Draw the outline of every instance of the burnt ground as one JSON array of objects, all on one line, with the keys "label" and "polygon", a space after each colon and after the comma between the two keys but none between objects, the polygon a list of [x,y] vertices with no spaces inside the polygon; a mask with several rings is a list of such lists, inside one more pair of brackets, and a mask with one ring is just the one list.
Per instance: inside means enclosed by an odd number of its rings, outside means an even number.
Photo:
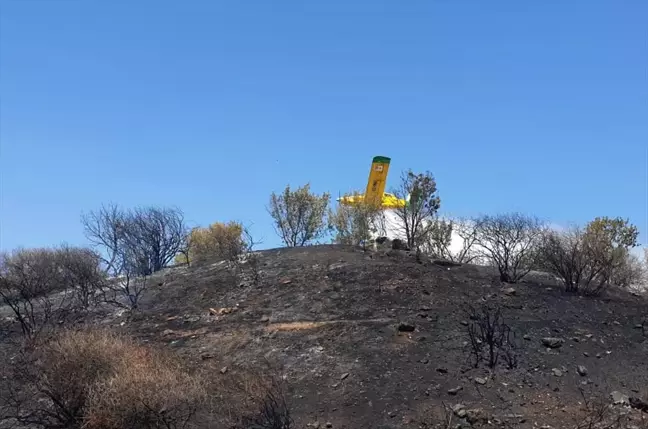
[{"label": "burnt ground", "polygon": [[[147,342],[171,348],[196,365],[212,368],[215,377],[226,376],[226,370],[271,361],[281,366],[281,372],[291,386],[290,399],[297,428],[315,427],[352,428],[424,428],[447,407],[462,405],[469,411],[467,420],[454,417],[453,423],[522,428],[575,427],[585,416],[580,388],[588,398],[601,397],[610,402],[611,391],[638,397],[648,395],[648,338],[639,326],[648,313],[647,298],[618,290],[596,299],[566,294],[555,281],[537,276],[516,285],[502,285],[492,268],[469,265],[447,267],[428,262],[418,264],[414,257],[399,251],[368,253],[350,247],[326,245],[291,249],[278,249],[260,252],[261,282],[252,281],[249,271],[235,277],[224,263],[168,270],[163,284],[150,290],[137,313],[110,316],[102,321]],[[502,361],[494,370],[483,364],[474,369],[467,334],[468,317],[463,310],[466,303],[501,305],[505,319],[515,333],[518,368],[508,369]],[[560,348],[547,348],[541,341],[547,336],[564,339]],[[402,322],[415,329],[407,333],[398,329]],[[640,413],[620,405],[636,419]],[[586,368],[585,376],[576,371],[579,365]]]}]

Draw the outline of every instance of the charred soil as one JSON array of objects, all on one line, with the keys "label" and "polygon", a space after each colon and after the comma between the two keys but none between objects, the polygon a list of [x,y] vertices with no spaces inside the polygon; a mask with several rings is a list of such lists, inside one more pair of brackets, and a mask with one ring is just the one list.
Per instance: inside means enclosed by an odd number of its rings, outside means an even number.
[{"label": "charred soil", "polygon": [[[209,368],[214,377],[224,377],[238,367],[263,366],[267,361],[278,367],[291,387],[289,398],[296,427],[371,428],[430,428],[452,415],[451,427],[579,427],[590,412],[586,410],[585,399],[599,397],[612,404],[611,392],[630,398],[648,395],[648,338],[640,326],[648,312],[647,298],[622,291],[612,291],[600,298],[586,298],[566,293],[554,280],[535,275],[518,284],[502,284],[494,269],[471,265],[452,266],[419,259],[405,251],[366,252],[352,247],[325,245],[301,248],[277,249],[259,252],[259,279],[255,280],[246,265],[238,275],[224,263],[169,269],[142,299],[139,311],[96,315],[86,322],[112,326],[142,341],[174,350],[193,365]],[[466,311],[467,305],[500,309],[503,323],[510,329],[509,350],[516,359],[510,366],[504,357],[491,369],[486,361],[476,365],[469,331],[475,324]],[[641,411],[621,403],[615,406],[640,428]]]}]

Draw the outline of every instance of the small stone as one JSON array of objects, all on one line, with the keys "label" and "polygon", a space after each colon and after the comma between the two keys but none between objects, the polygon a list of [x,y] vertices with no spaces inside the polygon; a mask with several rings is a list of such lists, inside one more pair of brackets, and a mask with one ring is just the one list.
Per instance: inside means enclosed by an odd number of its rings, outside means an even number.
[{"label": "small stone", "polygon": [[553,375],[557,377],[561,377],[563,374],[563,372],[559,369],[557,368],[553,368],[552,371]]},{"label": "small stone", "polygon": [[453,396],[457,395],[463,388],[464,387],[459,386],[448,390],[447,393]]},{"label": "small stone", "polygon": [[470,324],[466,321],[461,321],[460,323],[462,324],[460,325],[467,326]]},{"label": "small stone", "polygon": [[587,352],[583,352],[583,354],[585,357],[589,357],[591,355]]},{"label": "small stone", "polygon": [[482,409],[470,409],[466,411],[466,420],[472,425],[476,425],[477,423],[486,424],[488,423],[489,418]]},{"label": "small stone", "polygon": [[452,409],[455,414],[460,411],[460,410],[465,409],[465,405],[461,404],[457,404],[453,406]]},{"label": "small stone", "polygon": [[398,326],[398,331],[403,332],[413,332],[415,329],[415,325],[411,323],[403,322],[401,322]]},{"label": "small stone", "polygon": [[345,373],[341,375],[340,379],[342,380],[346,379],[349,375],[349,373]]},{"label": "small stone", "polygon": [[260,321],[264,323],[269,321],[270,320],[268,316],[262,316],[260,320]]},{"label": "small stone", "polygon": [[531,339],[531,337],[527,334],[526,333],[523,337],[524,340],[530,341]]},{"label": "small stone", "polygon": [[634,329],[643,329],[643,326],[645,325],[641,324],[636,324],[635,326],[634,324]]},{"label": "small stone", "polygon": [[465,418],[467,414],[467,412],[466,410],[462,408],[455,413],[457,417],[461,418]]},{"label": "small stone", "polygon": [[577,373],[581,376],[586,376],[588,373],[588,371],[586,367],[582,365],[578,365],[577,368]]},{"label": "small stone", "polygon": [[511,287],[503,290],[503,292],[505,295],[510,296],[516,295],[516,289],[515,289]]},{"label": "small stone", "polygon": [[228,370],[228,368],[227,367],[223,367],[220,371],[221,374],[225,374]]},{"label": "small stone", "polygon": [[628,396],[618,391],[613,391],[610,396],[611,396],[614,405],[623,404],[627,404],[629,400]]},{"label": "small stone", "polygon": [[480,377],[475,377],[474,380],[477,384],[484,385],[487,383],[487,379]]},{"label": "small stone", "polygon": [[428,364],[429,363],[429,359],[426,358],[419,361],[424,364]]},{"label": "small stone", "polygon": [[550,337],[546,337],[541,340],[543,345],[549,348],[560,348],[564,342],[564,340],[560,338]]},{"label": "small stone", "polygon": [[622,324],[618,321],[614,321],[613,324],[617,326],[619,326]]}]

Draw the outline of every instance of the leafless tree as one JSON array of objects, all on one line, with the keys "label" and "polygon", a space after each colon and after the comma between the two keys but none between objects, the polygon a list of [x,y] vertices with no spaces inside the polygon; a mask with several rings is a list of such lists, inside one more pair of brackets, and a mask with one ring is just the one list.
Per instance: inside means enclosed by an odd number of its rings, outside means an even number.
[{"label": "leafless tree", "polygon": [[401,207],[395,208],[395,213],[410,249],[417,249],[427,241],[433,225],[432,221],[436,218],[436,214],[440,207],[440,199],[437,194],[437,185],[432,173],[428,172],[416,174],[410,169],[401,175],[401,183],[393,192],[396,197],[400,199],[409,199],[407,203]]},{"label": "leafless tree", "polygon": [[263,242],[255,239],[249,227],[245,227],[243,230],[244,256],[244,261],[250,272],[253,284],[258,286],[261,281],[260,256],[255,251],[255,247]]},{"label": "leafless tree", "polygon": [[648,422],[641,415],[641,421],[632,421],[631,415],[618,407],[614,407],[606,396],[598,392],[586,392],[583,387],[579,388],[583,401],[583,407],[579,422],[576,424],[575,429],[624,429],[632,427],[639,429],[648,429]]},{"label": "leafless tree", "polygon": [[606,288],[613,284],[623,287],[627,287],[640,282],[645,274],[645,269],[637,258],[630,254],[627,248],[620,246],[614,248],[612,238],[599,232],[595,228],[605,231],[605,225],[601,226],[598,221],[589,224],[585,229],[576,226],[560,231],[551,230],[544,232],[538,254],[538,266],[559,277],[564,284],[567,292],[579,293],[590,296],[600,295]]},{"label": "leafless tree", "polygon": [[471,352],[475,360],[475,367],[478,367],[481,361],[486,360],[487,364],[491,369],[497,366],[500,356],[504,359],[509,369],[517,367],[517,357],[515,351],[514,334],[511,328],[504,320],[502,309],[499,305],[493,307],[483,303],[478,309],[471,305],[467,305],[465,311],[470,320],[467,331],[470,342]]},{"label": "leafless tree", "polygon": [[537,249],[543,233],[546,229],[543,222],[536,217],[528,216],[518,213],[509,213],[511,214],[485,215],[475,219],[476,242],[479,256],[489,261],[498,268],[501,281],[515,283],[527,275],[534,267],[537,255]]},{"label": "leafless tree", "polygon": [[65,285],[72,288],[76,309],[87,310],[96,303],[96,299],[97,293],[105,286],[107,279],[106,273],[101,266],[101,258],[99,254],[91,249],[87,248],[62,245],[58,250],[61,272]]},{"label": "leafless tree", "polygon": [[98,211],[82,216],[82,222],[86,236],[91,242],[105,253],[104,261],[109,272],[116,274],[127,266],[130,273],[140,275],[149,275],[165,267],[185,245],[187,231],[182,211],[176,208],[140,207],[130,210],[124,210],[113,204],[108,206],[103,206]]},{"label": "leafless tree", "polygon": [[12,310],[15,320],[20,324],[23,335],[32,340],[45,331],[50,331],[58,325],[75,317],[78,310],[87,310],[91,304],[91,298],[103,283],[104,277],[99,269],[97,256],[88,249],[63,246],[59,248],[21,249],[0,256],[0,300]]},{"label": "leafless tree", "polygon": [[125,210],[113,204],[106,206],[102,206],[98,211],[82,216],[82,222],[86,236],[92,244],[103,251],[106,271],[112,278],[104,283],[100,295],[102,301],[128,308],[136,308],[141,296],[148,286],[149,276],[165,267],[182,250],[186,248],[187,231],[182,212],[176,208],[141,207],[130,210]]},{"label": "leafless tree", "polygon": [[326,220],[327,210],[330,199],[330,194],[326,193],[318,195],[310,191],[310,183],[292,191],[288,185],[280,195],[272,193],[268,210],[274,221],[274,229],[286,246],[291,247],[303,246],[319,239],[325,234],[327,224]]},{"label": "leafless tree", "polygon": [[622,288],[643,287],[648,286],[648,268],[639,257],[629,252],[627,252],[621,259],[612,273],[610,280],[611,283]]},{"label": "leafless tree", "polygon": [[543,235],[539,255],[539,266],[557,276],[562,280],[568,292],[578,292],[581,287],[588,289],[596,289],[600,287],[593,284],[599,278],[599,274],[603,272],[604,266],[597,263],[586,244],[584,231],[577,227],[573,227],[564,231],[546,231]]},{"label": "leafless tree", "polygon": [[187,231],[182,211],[176,208],[145,207],[147,208],[136,208],[130,212],[124,239],[126,245],[130,249],[137,261],[139,274],[148,275],[160,270],[169,264],[184,245]]},{"label": "leafless tree", "polygon": [[103,260],[107,271],[111,273],[115,271],[115,265],[123,252],[124,245],[123,243],[124,231],[127,221],[125,211],[116,204],[112,203],[108,205],[102,205],[98,210],[82,215],[81,220],[86,237],[93,246],[103,251],[104,255]]},{"label": "leafless tree", "polygon": [[227,413],[231,416],[228,427],[235,429],[246,429],[250,428],[267,429],[290,429],[295,427],[292,413],[292,409],[289,399],[290,387],[286,381],[270,363],[266,361],[263,370],[248,368],[229,379],[223,389],[228,395]]},{"label": "leafless tree", "polygon": [[150,287],[150,276],[145,276],[133,274],[128,267],[122,269],[121,274],[117,277],[110,278],[97,293],[97,299],[102,302],[118,307],[131,310],[138,308],[141,296]]},{"label": "leafless tree", "polygon": [[191,266],[191,262],[192,258],[191,251],[193,243],[193,238],[191,232],[187,232],[183,245],[179,247],[178,254],[175,259],[177,264],[186,264],[188,268]]}]

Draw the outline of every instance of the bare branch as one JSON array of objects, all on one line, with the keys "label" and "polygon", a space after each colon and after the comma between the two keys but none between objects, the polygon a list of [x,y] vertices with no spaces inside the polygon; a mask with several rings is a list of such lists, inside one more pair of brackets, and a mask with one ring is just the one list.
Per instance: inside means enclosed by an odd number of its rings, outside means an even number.
[{"label": "bare branch", "polygon": [[537,247],[545,230],[544,224],[537,218],[517,213],[494,215],[486,215],[475,220],[475,242],[478,246],[480,256],[491,262],[499,271],[501,281],[515,283],[527,275],[534,267],[537,254]]}]

